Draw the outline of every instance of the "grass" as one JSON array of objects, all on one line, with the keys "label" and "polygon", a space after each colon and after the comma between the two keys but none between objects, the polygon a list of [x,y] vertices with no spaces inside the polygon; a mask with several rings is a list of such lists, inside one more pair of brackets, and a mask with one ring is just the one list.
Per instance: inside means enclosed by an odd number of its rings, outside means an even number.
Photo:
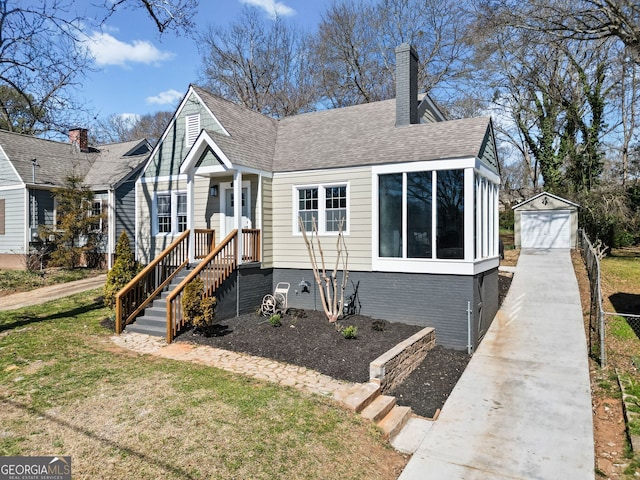
[{"label": "grass", "polygon": [[64,283],[89,277],[102,273],[103,271],[84,268],[79,268],[70,270],[57,268],[53,269],[47,269],[41,272],[31,271],[7,270],[0,269],[0,297],[6,295],[14,293],[29,291],[45,286]]},{"label": "grass", "polygon": [[251,478],[258,479],[286,478],[290,479],[351,478],[396,479],[406,459],[389,448],[376,429],[327,399],[195,364],[167,360],[125,352],[114,346],[101,322],[108,314],[96,290],[34,307],[4,312],[0,318],[0,406],[3,416],[0,438],[0,455],[68,455],[72,457],[74,478],[201,479]]}]

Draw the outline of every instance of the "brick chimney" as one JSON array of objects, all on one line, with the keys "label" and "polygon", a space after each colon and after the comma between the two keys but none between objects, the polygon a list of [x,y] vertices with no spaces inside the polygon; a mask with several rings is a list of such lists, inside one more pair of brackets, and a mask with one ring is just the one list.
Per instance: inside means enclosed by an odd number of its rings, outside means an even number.
[{"label": "brick chimney", "polygon": [[69,130],[69,142],[76,147],[79,151],[84,152],[89,151],[88,144],[88,130],[84,128],[73,128]]},{"label": "brick chimney", "polygon": [[418,56],[414,47],[406,43],[404,43],[395,48],[396,60],[396,126],[399,126],[419,123],[418,112],[418,96],[417,85],[418,63]]}]

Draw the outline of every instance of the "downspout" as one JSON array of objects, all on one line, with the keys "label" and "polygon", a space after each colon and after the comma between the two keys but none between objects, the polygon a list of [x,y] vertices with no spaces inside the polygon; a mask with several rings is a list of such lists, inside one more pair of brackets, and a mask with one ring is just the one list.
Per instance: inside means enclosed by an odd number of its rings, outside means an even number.
[{"label": "downspout", "polygon": [[468,334],[467,351],[469,355],[473,352],[472,337],[472,314],[471,303],[472,302],[468,301],[467,313],[468,327]]},{"label": "downspout", "polygon": [[108,271],[112,269],[114,260],[116,240],[116,226],[115,203],[116,205],[115,189],[112,188],[107,191],[107,201],[108,205],[107,216],[108,233],[107,256],[107,265]]}]

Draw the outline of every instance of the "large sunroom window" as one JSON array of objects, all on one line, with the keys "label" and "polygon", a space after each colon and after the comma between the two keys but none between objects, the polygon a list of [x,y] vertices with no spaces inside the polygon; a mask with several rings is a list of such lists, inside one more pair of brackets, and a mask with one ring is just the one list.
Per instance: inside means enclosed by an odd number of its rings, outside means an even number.
[{"label": "large sunroom window", "polygon": [[442,170],[384,174],[378,175],[379,257],[406,258],[464,259],[464,170]]}]

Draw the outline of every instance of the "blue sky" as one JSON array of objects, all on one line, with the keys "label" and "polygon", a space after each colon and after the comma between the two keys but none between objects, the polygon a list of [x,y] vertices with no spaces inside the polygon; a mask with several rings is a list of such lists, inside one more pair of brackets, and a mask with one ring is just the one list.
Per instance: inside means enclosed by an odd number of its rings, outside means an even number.
[{"label": "blue sky", "polygon": [[[94,57],[97,71],[88,73],[79,92],[98,118],[103,119],[111,115],[139,115],[161,111],[173,111],[191,83],[198,83],[202,59],[194,40],[185,36],[177,36],[172,32],[159,35],[151,19],[145,16],[142,10],[120,10],[107,20],[101,31],[85,31],[89,39],[87,43]],[[224,25],[235,19],[246,4],[253,5],[261,9],[266,17],[272,16],[276,13],[290,19],[304,29],[314,29],[324,8],[333,0],[200,0],[198,13],[195,17],[197,30],[202,33],[209,25]]]}]

